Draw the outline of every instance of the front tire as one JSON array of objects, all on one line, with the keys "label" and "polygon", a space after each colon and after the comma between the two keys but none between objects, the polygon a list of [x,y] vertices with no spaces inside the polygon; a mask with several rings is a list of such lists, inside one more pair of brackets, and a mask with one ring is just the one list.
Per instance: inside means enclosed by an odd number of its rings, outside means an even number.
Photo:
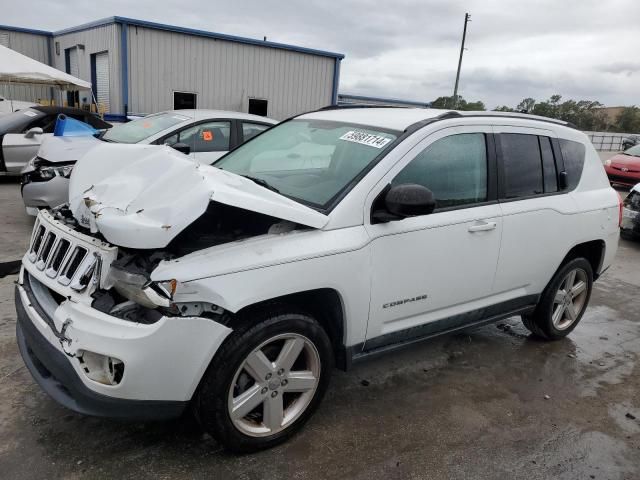
[{"label": "front tire", "polygon": [[317,408],[328,386],[333,364],[333,353],[330,341],[325,331],[314,318],[305,313],[275,307],[242,317],[233,332],[217,353],[204,376],[195,402],[196,414],[203,428],[229,450],[241,453],[269,448],[285,441],[300,429]]},{"label": "front tire", "polygon": [[522,319],[525,326],[535,336],[548,340],[557,340],[565,337],[575,328],[580,321],[587,307],[591,294],[593,283],[593,272],[590,262],[584,258],[575,258],[564,264],[555,274],[545,289],[536,308],[532,314],[523,315]]}]

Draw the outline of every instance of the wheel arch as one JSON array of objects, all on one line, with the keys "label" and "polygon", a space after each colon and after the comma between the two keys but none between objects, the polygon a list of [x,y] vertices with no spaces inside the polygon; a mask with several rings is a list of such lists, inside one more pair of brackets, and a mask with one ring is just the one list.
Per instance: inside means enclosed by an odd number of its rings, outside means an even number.
[{"label": "wheel arch", "polygon": [[606,242],[603,240],[597,239],[599,240],[586,241],[573,246],[566,255],[559,266],[558,269],[572,259],[582,257],[588,260],[591,265],[593,272],[594,280],[596,280],[602,272],[601,272],[606,250]]},{"label": "wheel arch", "polygon": [[345,310],[342,295],[334,288],[316,288],[309,290],[294,292],[263,300],[244,306],[230,317],[228,325],[232,327],[234,318],[245,317],[253,311],[261,310],[275,306],[288,307],[306,312],[315,318],[325,330],[331,341],[333,349],[336,366],[341,369],[346,370],[348,366],[347,352],[344,341],[347,337],[347,324],[345,320]]}]

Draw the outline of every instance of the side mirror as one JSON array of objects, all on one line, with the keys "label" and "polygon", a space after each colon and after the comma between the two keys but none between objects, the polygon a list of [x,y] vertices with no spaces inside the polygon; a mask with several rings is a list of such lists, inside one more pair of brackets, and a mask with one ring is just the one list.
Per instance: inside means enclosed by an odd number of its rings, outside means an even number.
[{"label": "side mirror", "polygon": [[190,154],[191,147],[189,145],[182,143],[176,143],[170,146],[170,147],[186,155]]},{"label": "side mirror", "polygon": [[43,134],[43,129],[39,127],[35,127],[30,129],[25,133],[25,137],[28,138],[32,138],[36,135],[40,135]]},{"label": "side mirror", "polygon": [[382,223],[414,216],[418,216],[431,214],[435,208],[436,202],[432,191],[422,185],[414,184],[401,184],[389,188],[383,193],[384,197],[378,199],[383,200],[376,210],[372,214],[372,219],[373,223]]}]

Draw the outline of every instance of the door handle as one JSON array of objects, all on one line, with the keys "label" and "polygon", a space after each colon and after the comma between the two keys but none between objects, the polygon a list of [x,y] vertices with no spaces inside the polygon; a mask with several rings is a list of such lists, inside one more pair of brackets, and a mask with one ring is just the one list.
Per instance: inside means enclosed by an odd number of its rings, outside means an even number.
[{"label": "door handle", "polygon": [[482,220],[476,222],[472,225],[468,227],[468,231],[472,233],[477,232],[488,231],[496,229],[498,223],[494,222],[490,222]]}]

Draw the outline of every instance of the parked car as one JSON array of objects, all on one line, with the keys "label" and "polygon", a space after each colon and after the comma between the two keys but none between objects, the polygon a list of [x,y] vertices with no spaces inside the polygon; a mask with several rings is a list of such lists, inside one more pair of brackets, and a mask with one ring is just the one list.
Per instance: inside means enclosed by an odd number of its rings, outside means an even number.
[{"label": "parked car", "polygon": [[23,109],[29,108],[38,105],[32,102],[12,100],[0,95],[0,116],[1,116]]},{"label": "parked car", "polygon": [[640,239],[640,183],[639,183],[633,187],[630,192],[624,200],[623,205],[621,229],[621,237],[632,239]]},{"label": "parked car", "polygon": [[5,115],[0,118],[0,142],[2,146],[0,150],[0,175],[18,175],[25,166],[36,154],[43,140],[52,135],[58,115],[62,114],[89,124],[96,129],[107,129],[112,126],[93,113],[80,109],[63,107],[36,106]]},{"label": "parked car", "polygon": [[[112,144],[140,144],[169,145],[200,162],[210,164],[232,149],[277,123],[277,121],[264,117],[236,112],[213,110],[177,110],[163,112],[115,126],[111,129],[95,137],[52,137],[44,142],[37,154],[22,171],[22,197],[28,213],[36,215],[39,208],[52,208],[68,201],[68,189],[69,179],[75,162],[95,146],[106,142]],[[107,163],[113,159],[107,158]]]},{"label": "parked car", "polygon": [[640,143],[640,138],[636,135],[631,135],[622,139],[622,150],[626,150]]},{"label": "parked car", "polygon": [[607,175],[611,183],[627,186],[633,186],[640,181],[640,145],[637,145],[606,160],[604,164]]},{"label": "parked car", "polygon": [[[353,363],[425,338],[519,315],[533,335],[549,340],[561,339],[575,329],[587,308],[594,280],[612,264],[619,238],[620,197],[610,186],[597,154],[587,136],[561,122],[529,115],[425,109],[335,108],[304,114],[275,126],[211,165],[195,165],[170,147],[99,145],[77,165],[70,183],[70,206],[40,212],[16,288],[17,340],[27,367],[40,386],[61,404],[85,414],[124,418],[165,418],[178,416],[191,404],[203,428],[232,451],[253,451],[281,443],[302,427],[313,413],[327,389],[334,364],[346,370]],[[109,175],[109,156],[116,173]]]}]

